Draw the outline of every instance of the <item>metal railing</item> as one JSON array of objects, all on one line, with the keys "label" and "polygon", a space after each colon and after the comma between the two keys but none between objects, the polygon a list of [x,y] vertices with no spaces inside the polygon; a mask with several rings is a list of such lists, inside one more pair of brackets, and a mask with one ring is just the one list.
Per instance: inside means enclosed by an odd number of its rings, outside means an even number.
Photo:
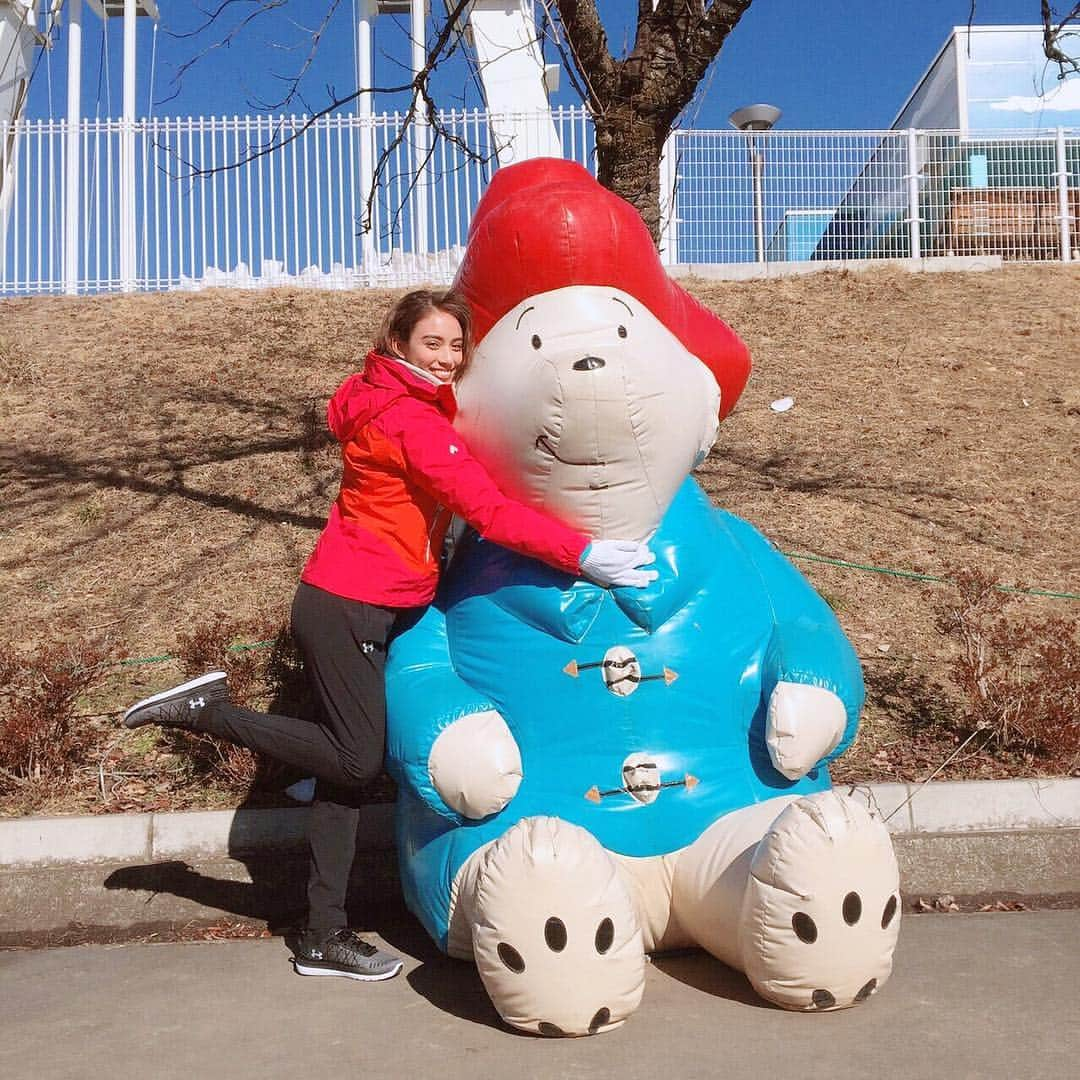
[{"label": "metal railing", "polygon": [[[65,121],[21,121],[16,132],[0,131],[0,295],[192,288],[212,284],[348,287],[450,280],[461,256],[471,216],[496,164],[489,115],[477,110],[441,113],[440,124],[453,138],[433,140],[430,157],[417,152],[418,139],[401,135],[402,115],[329,116],[309,125],[304,117],[164,118],[135,122],[85,120],[69,140]],[[1069,260],[1080,256],[1080,132],[1057,129],[1040,132],[873,131],[757,132],[678,130],[669,138],[661,171],[667,224],[660,248],[667,263],[703,264],[995,254],[1007,259]],[[592,167],[595,157],[593,127],[585,110],[566,108],[553,113],[564,155]],[[134,149],[134,206],[120,206],[121,148],[125,138]],[[72,215],[68,215],[67,160],[76,145],[80,167]],[[530,117],[517,115],[511,125],[527,157]],[[125,212],[132,240],[127,254],[120,247]]]},{"label": "metal railing", "polygon": [[[137,121],[131,130],[120,120],[85,120],[77,128],[80,165],[74,229],[69,218],[65,182],[69,147],[66,121],[21,121],[17,140],[0,131],[0,176],[11,173],[0,208],[0,294],[170,289],[229,283],[248,286],[293,283],[327,287],[388,286],[450,279],[460,258],[472,213],[497,164],[488,114],[475,110],[451,110],[438,116],[447,138],[429,139],[430,153],[417,151],[418,140],[401,134],[404,115],[301,117],[166,118]],[[560,109],[553,114],[565,155],[586,162],[592,158],[592,129],[585,109]],[[121,242],[120,172],[124,137],[134,143],[133,253],[126,267]],[[527,154],[531,117],[507,117]],[[65,273],[65,244],[78,249]]]},{"label": "metal railing", "polygon": [[[959,255],[999,255],[1006,259],[1071,260],[1080,246],[1080,131],[1052,130],[1043,132],[873,131],[770,132],[676,131],[671,139],[677,164],[676,229],[679,263],[718,263],[913,258]],[[759,197],[755,200],[753,155],[762,156]],[[756,251],[755,232],[765,236],[764,251]]]}]

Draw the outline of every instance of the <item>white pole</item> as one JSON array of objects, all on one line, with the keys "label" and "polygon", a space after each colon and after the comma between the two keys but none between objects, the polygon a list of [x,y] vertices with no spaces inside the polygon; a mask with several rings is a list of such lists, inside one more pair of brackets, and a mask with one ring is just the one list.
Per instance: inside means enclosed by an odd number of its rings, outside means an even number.
[{"label": "white pole", "polygon": [[753,217],[755,237],[755,258],[758,265],[766,262],[765,251],[763,194],[764,150],[757,142],[758,133],[751,131],[747,132],[752,175],[753,197]]},{"label": "white pole", "polygon": [[907,129],[907,166],[910,257],[916,259],[921,257],[921,247],[919,183],[918,138],[916,129]]},{"label": "white pole", "polygon": [[68,67],[66,149],[64,260],[64,288],[66,295],[78,294],[80,216],[79,212],[80,162],[79,124],[81,116],[82,0],[68,0],[68,28],[67,33]]},{"label": "white pole", "polygon": [[123,112],[121,134],[120,218],[120,277],[122,291],[133,291],[135,287],[135,170],[134,137],[135,103],[136,24],[136,0],[124,0],[123,19]]},{"label": "white pole", "polygon": [[[415,170],[413,208],[414,214],[413,231],[416,254],[427,254],[428,208],[427,171],[424,163],[428,153],[429,135],[426,118],[421,112],[417,112],[413,121],[413,166]],[[425,0],[411,0],[412,71],[415,78],[424,67],[426,62]]]},{"label": "white pole", "polygon": [[670,131],[665,140],[660,159],[659,167],[660,252],[662,262],[666,267],[678,264],[678,241],[676,208],[677,152],[676,148],[678,131]]},{"label": "white pole", "polygon": [[1069,177],[1066,154],[1065,128],[1058,126],[1056,134],[1056,154],[1058,189],[1061,262],[1069,262],[1071,258],[1070,222],[1068,181]]},{"label": "white pole", "polygon": [[[360,93],[356,105],[360,138],[359,157],[360,215],[361,221],[353,221],[354,230],[361,227],[374,181],[374,160],[373,93]],[[358,7],[357,46],[358,65],[357,78],[357,90],[369,90],[374,86],[372,54],[372,20],[376,12],[374,0],[360,0]],[[365,270],[373,272],[376,256],[374,233],[374,212],[366,230],[362,234],[362,259]]]}]

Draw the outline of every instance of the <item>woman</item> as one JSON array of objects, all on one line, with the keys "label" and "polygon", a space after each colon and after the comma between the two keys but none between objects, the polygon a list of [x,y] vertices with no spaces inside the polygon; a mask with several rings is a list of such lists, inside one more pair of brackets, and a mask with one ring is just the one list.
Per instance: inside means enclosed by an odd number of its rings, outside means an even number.
[{"label": "woman", "polygon": [[328,408],[329,426],[342,445],[343,471],[340,491],[302,576],[292,607],[291,626],[321,713],[318,724],[255,712],[230,704],[223,672],[213,672],[139,702],[124,714],[129,729],[151,723],[208,733],[276,758],[318,779],[309,822],[310,862],[307,923],[292,957],[296,972],[306,975],[335,975],[364,980],[386,980],[401,971],[403,961],[371,945],[347,927],[345,904],[359,818],[358,790],[381,770],[385,740],[385,656],[390,638],[417,619],[436,592],[439,552],[452,515],[458,514],[487,539],[604,586],[644,586],[657,575],[641,568],[654,560],[647,547],[634,541],[596,540],[503,494],[451,426],[456,407],[451,383],[465,371],[471,352],[471,313],[462,298],[452,292],[416,291],[403,296],[387,313],[377,341],[362,370],[339,386]]}]

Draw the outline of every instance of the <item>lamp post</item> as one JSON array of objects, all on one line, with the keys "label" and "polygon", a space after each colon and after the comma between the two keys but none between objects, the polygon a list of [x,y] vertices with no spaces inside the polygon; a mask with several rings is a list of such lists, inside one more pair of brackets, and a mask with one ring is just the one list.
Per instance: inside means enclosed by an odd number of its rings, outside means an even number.
[{"label": "lamp post", "polygon": [[755,254],[757,263],[765,263],[764,215],[763,199],[764,148],[754,133],[771,129],[781,116],[781,109],[767,104],[754,104],[736,110],[730,114],[729,121],[733,126],[746,134],[751,168],[754,205]]}]

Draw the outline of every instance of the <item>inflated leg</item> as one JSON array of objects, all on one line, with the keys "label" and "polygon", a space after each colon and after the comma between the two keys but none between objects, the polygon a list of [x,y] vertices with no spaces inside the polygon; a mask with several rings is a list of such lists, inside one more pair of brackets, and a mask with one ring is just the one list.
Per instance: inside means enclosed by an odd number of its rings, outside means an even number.
[{"label": "inflated leg", "polygon": [[863,1003],[889,978],[900,919],[898,867],[885,824],[854,799],[830,791],[803,798],[785,809],[758,846],[752,861],[742,917],[742,955],[744,971],[760,995],[788,1009],[829,1010]]},{"label": "inflated leg", "polygon": [[672,899],[680,920],[704,947],[730,965],[744,971],[759,994],[784,1008],[819,1011],[847,1007],[865,1001],[882,986],[890,974],[900,918],[897,863],[885,825],[855,800],[831,791],[794,800],[776,799],[724,816],[679,856]]},{"label": "inflated leg", "polygon": [[586,830],[557,818],[535,817],[520,821],[485,850],[468,897],[459,896],[460,911],[469,913],[473,926],[473,953],[481,978],[500,1016],[513,1026],[545,1035],[564,1036],[592,1034],[618,1026],[639,1006],[644,986],[645,962],[641,933],[630,891],[616,862]]}]

